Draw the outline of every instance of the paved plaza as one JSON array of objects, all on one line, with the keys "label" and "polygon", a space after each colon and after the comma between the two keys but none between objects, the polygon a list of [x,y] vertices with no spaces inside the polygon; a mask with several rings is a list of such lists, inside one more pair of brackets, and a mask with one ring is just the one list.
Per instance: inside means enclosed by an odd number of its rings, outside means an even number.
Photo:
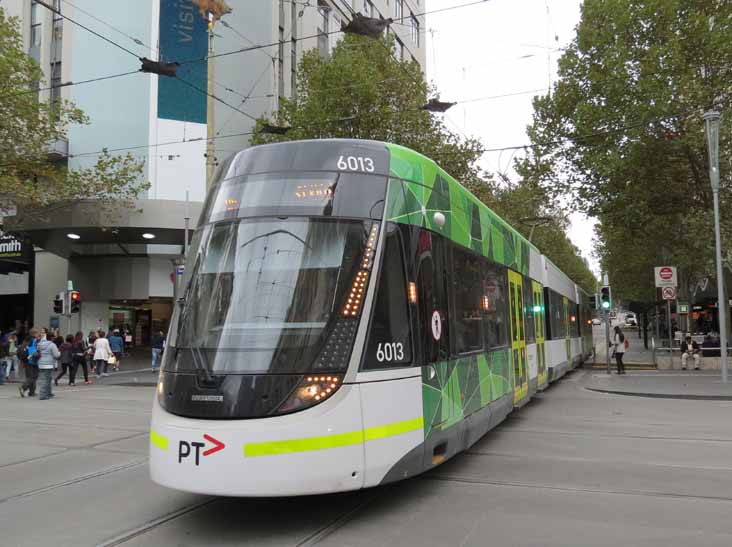
[{"label": "paved plaza", "polygon": [[[657,546],[732,546],[732,429],[729,424],[731,401],[636,397],[590,391],[600,372],[580,369],[546,391],[463,454],[427,474],[402,483],[361,492],[304,498],[257,500],[206,497],[167,490],[150,482],[147,469],[148,421],[153,391],[150,372],[110,376],[108,384],[58,388],[55,400],[43,402],[19,398],[16,385],[0,386],[0,542],[4,546],[81,546],[244,545],[421,546],[432,545]],[[633,382],[639,371],[622,378]]]}]

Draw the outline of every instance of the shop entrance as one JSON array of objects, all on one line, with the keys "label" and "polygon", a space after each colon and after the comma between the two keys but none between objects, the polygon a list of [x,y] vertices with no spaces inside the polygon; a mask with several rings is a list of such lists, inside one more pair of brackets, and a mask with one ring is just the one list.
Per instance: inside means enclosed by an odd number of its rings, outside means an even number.
[{"label": "shop entrance", "polygon": [[153,333],[161,330],[166,334],[169,325],[173,307],[173,300],[169,298],[160,298],[144,301],[111,301],[109,309],[109,321],[110,331],[117,329],[122,333],[127,333],[126,344],[129,348],[150,346]]}]

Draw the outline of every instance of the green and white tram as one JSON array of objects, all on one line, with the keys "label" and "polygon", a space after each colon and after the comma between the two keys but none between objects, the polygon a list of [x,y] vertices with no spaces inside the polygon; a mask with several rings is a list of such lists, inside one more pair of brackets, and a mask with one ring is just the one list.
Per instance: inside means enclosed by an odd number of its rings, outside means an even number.
[{"label": "green and white tram", "polygon": [[150,468],[153,481],[178,490],[229,496],[288,496],[361,489],[417,475],[468,448],[494,426],[586,356],[581,327],[581,296],[578,288],[525,239],[429,159],[400,146],[372,141],[324,140],[265,145],[241,151],[221,165],[194,236],[186,266],[185,290],[174,312],[152,415],[150,437]]}]

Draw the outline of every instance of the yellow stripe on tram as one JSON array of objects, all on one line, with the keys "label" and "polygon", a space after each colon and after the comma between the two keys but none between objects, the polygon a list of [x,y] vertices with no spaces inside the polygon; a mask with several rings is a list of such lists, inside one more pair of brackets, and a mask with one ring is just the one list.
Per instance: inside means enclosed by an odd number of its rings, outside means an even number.
[{"label": "yellow stripe on tram", "polygon": [[423,417],[369,428],[363,430],[324,436],[268,442],[248,443],[243,446],[244,457],[252,457],[278,455],[327,449],[358,444],[368,441],[390,437],[413,431],[422,429],[424,422]]},{"label": "yellow stripe on tram", "polygon": [[162,450],[167,451],[168,447],[168,438],[155,432],[156,431],[150,430],[150,441],[153,445]]}]

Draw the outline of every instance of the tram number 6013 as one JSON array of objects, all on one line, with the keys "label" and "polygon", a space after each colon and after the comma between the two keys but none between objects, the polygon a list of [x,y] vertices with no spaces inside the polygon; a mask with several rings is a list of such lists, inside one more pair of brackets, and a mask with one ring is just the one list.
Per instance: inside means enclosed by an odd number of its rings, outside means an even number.
[{"label": "tram number 6013", "polygon": [[337,165],[339,170],[350,171],[354,171],[375,172],[375,165],[373,159],[369,157],[353,156],[345,156],[341,155],[338,160]]},{"label": "tram number 6013", "polygon": [[401,343],[379,343],[377,347],[376,356],[378,362],[402,361],[404,359],[403,344]]}]

